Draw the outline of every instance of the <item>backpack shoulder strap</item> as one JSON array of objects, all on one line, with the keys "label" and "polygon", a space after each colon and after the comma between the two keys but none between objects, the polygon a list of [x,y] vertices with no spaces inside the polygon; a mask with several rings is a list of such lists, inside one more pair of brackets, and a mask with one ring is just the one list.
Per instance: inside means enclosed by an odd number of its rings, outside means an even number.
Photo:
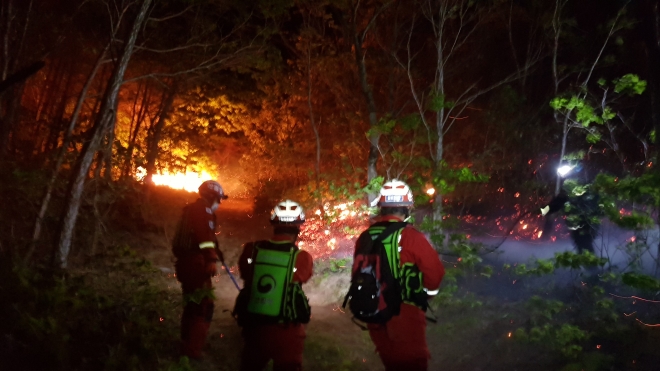
[{"label": "backpack shoulder strap", "polygon": [[379,235],[374,241],[375,242],[381,242],[386,238],[396,231],[408,225],[408,223],[406,222],[391,222]]},{"label": "backpack shoulder strap", "polygon": [[[404,227],[409,224],[406,222],[389,222],[383,231],[382,230],[374,240],[371,233],[370,235],[369,229],[365,230],[360,236],[358,240],[358,244],[360,247],[360,249],[355,251],[355,255],[360,254],[369,254],[373,252],[373,247],[376,243],[381,242],[389,236],[398,230]],[[382,224],[377,226],[383,226]],[[374,226],[373,224],[370,228]]]}]

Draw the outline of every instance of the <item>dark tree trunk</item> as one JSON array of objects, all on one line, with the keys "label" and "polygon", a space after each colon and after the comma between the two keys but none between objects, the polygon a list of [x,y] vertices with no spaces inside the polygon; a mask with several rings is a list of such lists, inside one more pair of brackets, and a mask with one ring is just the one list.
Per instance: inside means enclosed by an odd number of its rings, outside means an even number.
[{"label": "dark tree trunk", "polygon": [[[113,127],[109,129],[106,138],[106,143],[102,151],[104,168],[105,168],[104,174],[104,178],[108,181],[112,181],[112,176],[113,152],[115,136],[114,125],[111,126]],[[115,123],[116,122],[117,102],[115,102],[115,107],[111,110],[112,114],[112,118],[109,119],[110,122]]]},{"label": "dark tree trunk", "polygon": [[62,132],[66,130],[65,117],[66,108],[71,97],[69,93],[73,82],[72,75],[74,74],[71,67],[66,72],[66,77],[62,84],[62,88],[58,90],[56,102],[51,102],[51,105],[55,106],[53,113],[49,115],[47,120],[49,130],[44,129],[42,135],[40,131],[35,133],[34,138],[39,138],[40,143],[35,148],[35,154],[41,159],[46,160],[50,157],[49,152],[57,148],[57,144]]},{"label": "dark tree trunk", "polygon": [[[353,40],[353,44],[355,51],[355,58],[359,81],[367,106],[368,115],[370,128],[375,128],[378,123],[376,105],[372,89],[368,82],[367,73],[362,46],[363,39],[358,32],[354,21],[351,25]],[[368,138],[370,143],[367,168],[367,181],[370,182],[378,176],[377,172],[378,150],[378,144],[380,136],[376,130],[371,130]],[[371,200],[376,195],[369,195]]]},{"label": "dark tree trunk", "polygon": [[168,118],[177,92],[177,81],[174,81],[163,103],[158,119],[151,132],[151,137],[148,141],[148,146],[146,158],[147,162],[146,167],[146,176],[143,183],[148,187],[152,185],[152,179],[155,172],[157,159],[159,152],[159,145],[162,132],[165,122]]},{"label": "dark tree trunk", "polygon": [[[362,50],[362,41],[354,28],[353,46],[355,47],[355,63],[357,67],[362,93],[367,104],[367,112],[369,116],[369,127],[373,129],[378,125],[378,113],[376,110],[376,102],[371,86],[367,80],[367,67],[364,61],[364,53]],[[367,161],[367,182],[370,182],[379,175],[376,167],[378,162],[378,142],[379,136],[376,130],[371,130],[369,136],[369,157]]]},{"label": "dark tree trunk", "polygon": [[0,123],[0,159],[4,159],[8,158],[9,152],[10,136],[14,125],[18,117],[20,109],[20,105],[25,85],[21,84],[14,87],[12,90],[8,91],[7,104],[6,112]]},{"label": "dark tree trunk", "polygon": [[[140,90],[138,87],[138,94],[136,94],[136,98],[134,104],[134,113],[131,125],[133,130],[131,132],[125,158],[124,167],[122,175],[125,179],[131,176],[132,170],[133,153],[135,149],[138,135],[149,108],[149,100],[150,96],[149,91],[149,87],[145,82],[144,89],[144,96],[139,94]],[[136,111],[138,102],[140,101],[140,97],[142,98],[139,110]]]}]

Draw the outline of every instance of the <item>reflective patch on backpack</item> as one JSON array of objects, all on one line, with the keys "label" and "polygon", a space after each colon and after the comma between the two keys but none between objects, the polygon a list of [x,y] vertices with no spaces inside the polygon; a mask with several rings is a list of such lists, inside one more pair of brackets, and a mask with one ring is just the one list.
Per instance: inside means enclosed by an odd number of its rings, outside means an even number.
[{"label": "reflective patch on backpack", "polygon": [[405,263],[401,269],[401,278],[402,282],[401,286],[402,292],[402,299],[404,303],[413,305],[425,311],[428,309],[428,301],[427,294],[424,290],[423,283],[423,274],[416,265],[409,263]]}]

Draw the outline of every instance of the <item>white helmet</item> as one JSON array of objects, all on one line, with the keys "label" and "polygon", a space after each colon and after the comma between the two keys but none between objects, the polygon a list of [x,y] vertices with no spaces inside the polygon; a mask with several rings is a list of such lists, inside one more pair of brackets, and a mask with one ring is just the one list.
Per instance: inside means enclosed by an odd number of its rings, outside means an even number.
[{"label": "white helmet", "polygon": [[395,179],[385,183],[381,189],[378,197],[372,201],[371,206],[388,207],[412,207],[414,203],[413,200],[413,195],[408,185],[401,181]]},{"label": "white helmet", "polygon": [[276,205],[273,209],[271,213],[271,224],[296,225],[302,225],[305,221],[305,215],[302,207],[296,202],[289,200],[285,200]]}]

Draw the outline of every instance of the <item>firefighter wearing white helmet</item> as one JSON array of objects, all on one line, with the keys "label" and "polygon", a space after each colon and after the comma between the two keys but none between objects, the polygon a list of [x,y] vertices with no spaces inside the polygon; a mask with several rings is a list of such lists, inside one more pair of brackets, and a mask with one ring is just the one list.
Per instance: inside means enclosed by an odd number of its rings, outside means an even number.
[{"label": "firefighter wearing white helmet", "polygon": [[[412,191],[407,184],[399,180],[390,180],[383,185],[377,198],[371,204],[380,208],[379,213],[370,227],[360,235],[357,241],[353,269],[352,288],[356,281],[357,273],[379,269],[371,264],[369,259],[360,259],[372,251],[365,251],[361,241],[380,241],[386,253],[381,255],[379,278],[388,276],[400,283],[389,289],[401,291],[394,294],[387,294],[383,290],[373,322],[365,319],[371,338],[386,369],[427,370],[429,355],[425,334],[425,312],[428,306],[427,295],[436,295],[444,273],[444,268],[437,253],[423,234],[407,222],[414,203]],[[379,317],[379,313],[390,313],[389,315]],[[382,267],[391,268],[384,271]]]},{"label": "firefighter wearing white helmet", "polygon": [[237,299],[233,314],[243,329],[244,346],[240,371],[263,370],[272,358],[275,370],[302,370],[302,358],[305,334],[304,324],[310,322],[311,312],[307,299],[301,285],[310,279],[313,271],[313,260],[311,254],[297,247],[296,242],[302,225],[305,221],[304,211],[300,204],[291,200],[286,200],[276,204],[271,213],[270,222],[273,227],[273,236],[268,240],[245,243],[239,261],[240,276],[244,281],[244,287]]}]

